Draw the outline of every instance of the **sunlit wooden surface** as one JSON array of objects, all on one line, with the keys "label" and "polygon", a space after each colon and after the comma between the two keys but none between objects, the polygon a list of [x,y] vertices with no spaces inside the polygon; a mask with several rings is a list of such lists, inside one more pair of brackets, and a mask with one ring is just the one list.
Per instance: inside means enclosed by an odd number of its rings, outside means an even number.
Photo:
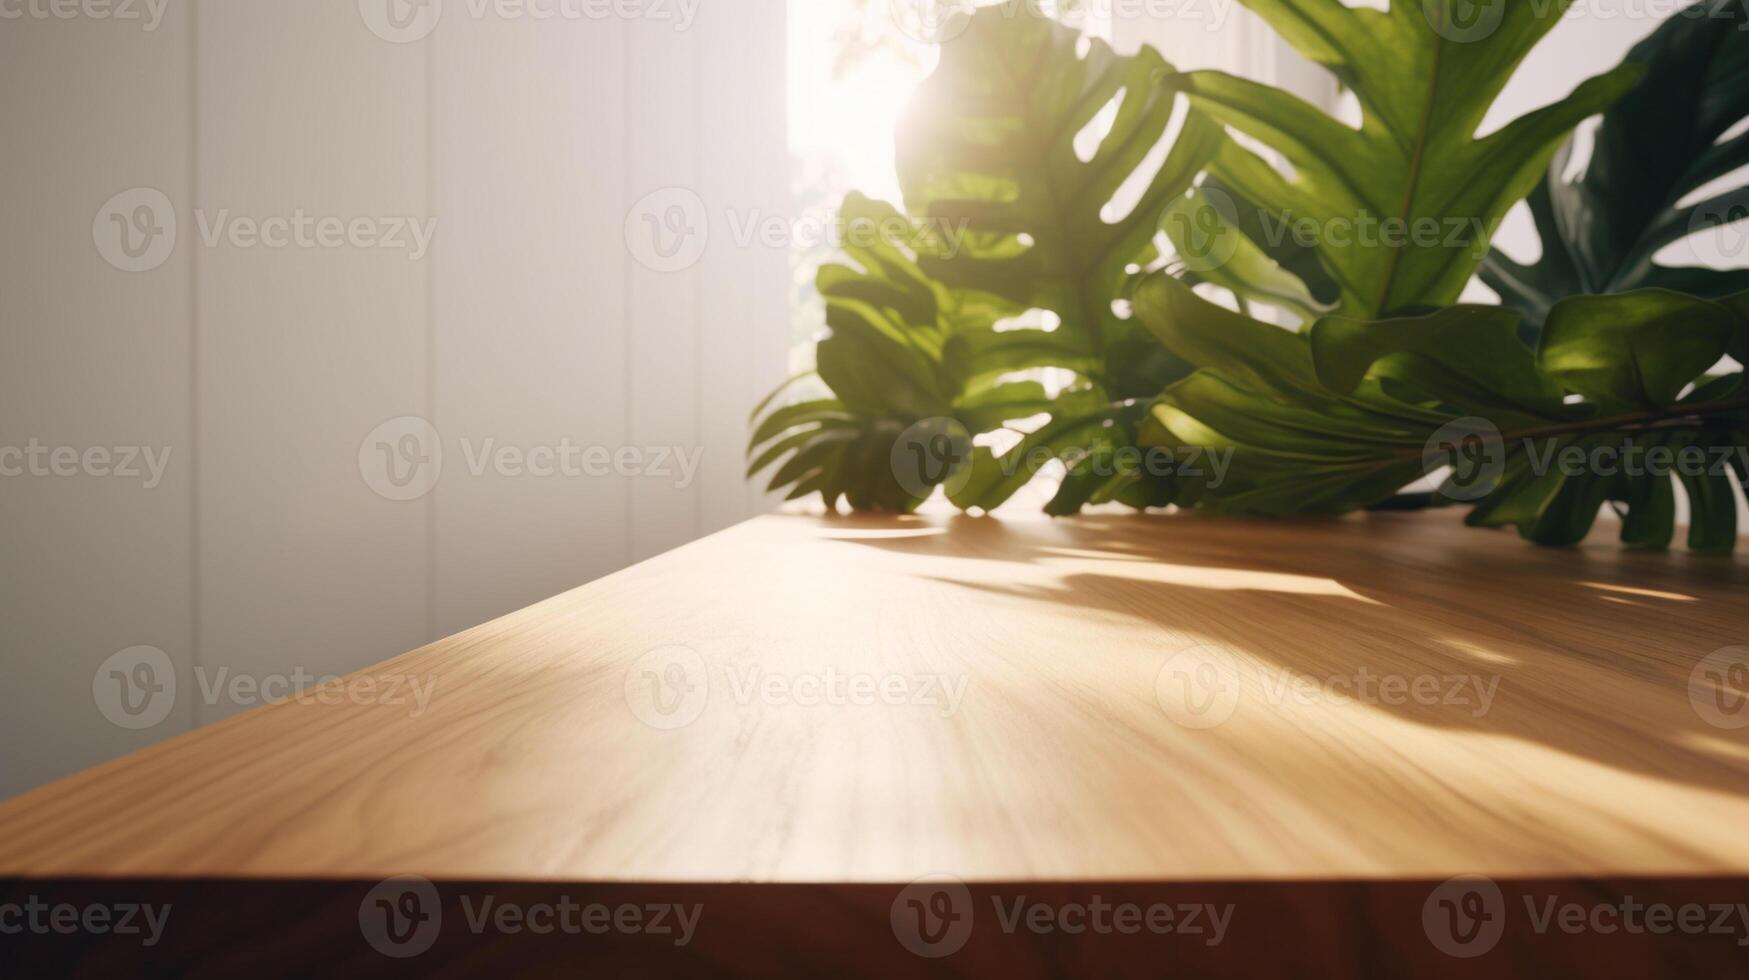
[{"label": "sunlit wooden surface", "polygon": [[367,671],[436,685],[424,712],[406,703],[287,703],[248,713],[0,805],[0,875],[520,878],[554,880],[901,882],[938,872],[975,880],[1441,878],[1450,875],[1744,875],[1749,862],[1749,728],[1728,728],[1740,706],[1725,648],[1749,644],[1749,573],[1740,559],[1623,553],[1606,534],[1579,551],[1538,550],[1505,533],[1461,529],[1454,515],[1431,513],[1291,524],[1103,514],[1069,521],[764,517]]}]

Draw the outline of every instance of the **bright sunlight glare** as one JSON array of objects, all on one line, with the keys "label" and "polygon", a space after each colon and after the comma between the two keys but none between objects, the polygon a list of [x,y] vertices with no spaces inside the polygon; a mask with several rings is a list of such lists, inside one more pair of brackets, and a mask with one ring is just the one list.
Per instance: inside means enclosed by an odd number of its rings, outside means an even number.
[{"label": "bright sunlight glare", "polygon": [[812,200],[827,188],[835,199],[853,189],[890,201],[899,198],[894,165],[894,131],[916,86],[934,66],[939,51],[901,35],[885,0],[809,0],[789,4],[790,150],[799,165],[798,178],[811,184],[798,189],[805,200]]}]

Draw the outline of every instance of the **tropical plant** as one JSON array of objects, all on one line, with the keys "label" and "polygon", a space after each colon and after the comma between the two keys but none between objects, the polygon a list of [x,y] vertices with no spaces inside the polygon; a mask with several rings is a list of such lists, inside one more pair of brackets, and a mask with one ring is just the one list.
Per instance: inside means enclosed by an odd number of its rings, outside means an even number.
[{"label": "tropical plant", "polygon": [[[757,455],[750,476],[793,453],[771,482],[798,497],[819,490],[830,505],[842,496],[856,507],[906,511],[922,501],[887,473],[893,441],[909,431],[936,432],[935,419],[951,419],[959,429],[955,453],[967,463],[953,498],[964,506],[997,507],[1033,475],[1020,460],[1042,447],[1096,447],[1130,443],[1153,395],[1189,371],[1135,322],[1112,310],[1134,274],[1157,260],[1154,242],[1161,210],[1190,186],[1220,135],[1210,122],[1197,118],[1182,128],[1164,164],[1137,179],[1144,160],[1165,135],[1175,99],[1157,83],[1171,69],[1151,47],[1124,57],[1097,39],[1085,41],[1076,31],[1011,4],[1010,9],[984,8],[943,52],[941,63],[917,93],[898,137],[898,172],[912,227],[888,237],[896,209],[852,195],[841,214],[841,235],[861,242],[845,249],[856,266],[826,265],[817,279],[832,333],[818,348],[818,373],[836,397],[778,409],[762,419],[752,438]],[[1051,510],[1068,514],[1090,500],[1126,499],[1138,506],[1166,500],[1137,476],[1090,481],[1091,461],[1061,489]],[[1014,419],[1048,417],[1003,458],[969,441]],[[1108,222],[1102,213],[1128,184],[1138,198],[1128,215]],[[1016,376],[1040,368],[1062,369],[1071,379],[1049,391],[1038,379]],[[1077,137],[1091,127],[1105,130],[1091,154],[1078,155]]]},{"label": "tropical plant", "polygon": [[1628,91],[1636,70],[1627,66],[1584,83],[1569,97],[1478,140],[1474,135],[1514,69],[1558,20],[1570,1],[1492,5],[1500,19],[1484,37],[1468,36],[1449,9],[1465,1],[1392,2],[1387,12],[1316,0],[1247,0],[1249,5],[1306,57],[1328,69],[1359,101],[1363,122],[1353,128],[1285,91],[1217,71],[1178,75],[1165,84],[1188,93],[1195,108],[1275,149],[1294,171],[1285,177],[1260,154],[1228,140],[1210,169],[1241,194],[1263,207],[1328,228],[1372,221],[1438,229],[1438,239],[1410,239],[1400,247],[1382,247],[1325,233],[1318,245],[1319,258],[1340,289],[1340,307],[1346,315],[1367,318],[1456,301],[1485,253],[1485,242],[1513,203],[1524,197],[1569,130]]},{"label": "tropical plant", "polygon": [[1749,44],[1743,36],[1749,17],[1744,0],[1704,3],[1667,21],[1629,53],[1625,63],[1644,69],[1642,81],[1603,115],[1583,170],[1571,177],[1573,145],[1564,146],[1528,201],[1543,248],[1537,262],[1523,266],[1496,249],[1482,266],[1481,278],[1509,304],[1523,311],[1533,326],[1539,326],[1555,303],[1568,296],[1620,292],[1656,286],[1712,299],[1749,289],[1749,269],[1723,270],[1657,264],[1658,252],[1692,234],[1749,217],[1749,186],[1710,191],[1707,187],[1749,164],[1749,130],[1739,126],[1749,114]]},{"label": "tropical plant", "polygon": [[[1559,545],[1583,539],[1606,502],[1622,513],[1625,542],[1662,548],[1675,533],[1675,475],[1691,503],[1690,547],[1718,551],[1736,543],[1735,484],[1749,482],[1749,390],[1740,371],[1710,376],[1726,355],[1749,361],[1749,273],[1659,266],[1653,255],[1711,217],[1730,220],[1743,191],[1695,192],[1749,161],[1749,38],[1744,0],[1705,3],[1659,28],[1617,69],[1582,83],[1564,100],[1475,136],[1513,71],[1569,4],[1494,4],[1481,22],[1457,19],[1463,0],[1396,0],[1384,11],[1320,0],[1243,0],[1304,55],[1328,69],[1355,97],[1361,120],[1352,127],[1288,93],[1219,72],[1176,73],[1149,50],[1125,59],[1096,42],[1078,59],[1074,32],[1004,6],[979,10],[966,36],[949,46],[900,136],[899,164],[909,218],[927,229],[958,226],[959,236],[923,233],[912,249],[852,257],[862,268],[823,270],[821,292],[859,284],[857,313],[840,313],[820,349],[821,376],[839,400],[782,408],[765,416],[753,438],[766,466],[793,452],[773,484],[878,509],[911,510],[937,481],[962,508],[997,506],[1035,473],[1018,459],[1042,449],[1068,463],[1050,513],[1108,500],[1267,515],[1338,512],[1393,503],[1404,488],[1451,466],[1454,474],[1427,502],[1472,502],[1471,523],[1516,526],[1531,540]],[[923,484],[894,478],[894,444],[957,419],[970,465]],[[1487,248],[1507,210],[1527,196],[1545,245],[1541,261],[1525,266]],[[1126,451],[1229,452],[1232,466],[1218,481],[1120,463]],[[1183,94],[1191,111],[1158,172],[1138,172]],[[969,441],[1031,414],[1044,417],[1001,456]],[[1573,127],[1602,112],[1589,164],[1575,178]],[[1137,206],[1113,223],[1100,218],[1120,186],[1142,179]],[[1500,307],[1458,302],[1477,272],[1503,297]],[[876,310],[885,344],[922,351],[906,360],[846,337],[870,333]],[[1053,391],[1015,372],[1063,367],[1074,380]],[[1075,155],[1077,140],[1102,114],[1111,126],[1092,154]],[[1009,328],[1021,312],[1049,310],[1056,329]],[[1175,255],[1155,252],[1156,230],[1173,243]]]}]

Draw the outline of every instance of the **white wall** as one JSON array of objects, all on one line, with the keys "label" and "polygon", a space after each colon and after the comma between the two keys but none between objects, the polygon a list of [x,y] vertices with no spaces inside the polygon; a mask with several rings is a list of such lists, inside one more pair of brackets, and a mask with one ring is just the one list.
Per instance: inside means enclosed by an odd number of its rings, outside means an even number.
[{"label": "white wall", "polygon": [[1127,53],[1146,43],[1156,49],[1174,66],[1183,71],[1213,69],[1238,74],[1284,88],[1323,106],[1334,104],[1335,85],[1328,73],[1298,55],[1261,18],[1239,4],[1239,0],[1206,0],[1197,3],[1109,5],[1112,15],[1111,35],[1115,49]]},{"label": "white wall", "polygon": [[[0,717],[0,795],[7,795],[250,706],[250,700],[204,694],[225,672],[258,680],[353,670],[566,589],[746,517],[763,505],[740,471],[747,410],[785,372],[788,250],[737,243],[725,229],[728,214],[785,213],[783,0],[644,3],[645,19],[534,19],[521,6],[447,0],[433,30],[396,33],[378,0],[141,0],[142,14],[162,3],[161,22],[27,16],[0,22],[0,312],[0,447],[148,447],[171,455],[158,486],[76,465],[74,475],[0,476],[0,661],[10,682]],[[471,473],[466,446],[558,447],[565,440],[582,449],[671,448],[702,460],[697,479]],[[429,251],[352,245],[274,248],[205,241],[203,226],[303,213],[392,230],[390,218],[436,224]],[[178,224],[173,251],[149,271],[121,272],[102,257],[104,203],[120,190],[161,190]],[[441,475],[427,493],[402,501],[379,495],[388,458],[359,450],[376,426],[406,415],[429,421],[443,450]],[[138,646],[161,649],[178,690],[144,702],[164,718],[138,731],[117,724],[113,653]],[[638,201],[670,185],[656,218],[680,200],[703,253],[683,269],[654,271]]]}]

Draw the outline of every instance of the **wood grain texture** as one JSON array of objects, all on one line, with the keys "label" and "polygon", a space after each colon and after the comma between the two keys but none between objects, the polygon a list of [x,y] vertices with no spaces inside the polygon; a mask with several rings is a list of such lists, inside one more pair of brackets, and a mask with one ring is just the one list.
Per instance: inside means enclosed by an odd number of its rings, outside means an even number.
[{"label": "wood grain texture", "polygon": [[[1461,872],[1525,878],[1744,876],[1749,855],[1749,731],[1710,724],[1691,698],[1691,676],[1707,654],[1749,641],[1748,571],[1733,559],[1625,553],[1602,537],[1579,551],[1537,550],[1506,534],[1460,528],[1454,515],[1426,513],[1289,524],[1105,515],[1063,520],[763,517],[354,676],[434,683],[426,709],[373,696],[267,706],[0,804],[0,878],[105,877],[371,879],[412,872],[435,879],[624,882],[900,882],[943,872],[969,881],[1438,880]],[[1183,650],[1238,677],[1240,699],[1223,725],[1193,728],[1157,687],[1165,665]],[[706,699],[695,721],[674,729],[655,728],[646,677],[675,646],[696,652]],[[831,674],[907,703],[815,704],[809,691]],[[1451,693],[1456,679],[1498,684],[1487,705]],[[954,711],[937,684],[930,704],[920,676],[964,687]],[[1440,679],[1437,698],[1413,696],[1419,678]],[[1393,704],[1385,680],[1398,677],[1410,693]]]}]

